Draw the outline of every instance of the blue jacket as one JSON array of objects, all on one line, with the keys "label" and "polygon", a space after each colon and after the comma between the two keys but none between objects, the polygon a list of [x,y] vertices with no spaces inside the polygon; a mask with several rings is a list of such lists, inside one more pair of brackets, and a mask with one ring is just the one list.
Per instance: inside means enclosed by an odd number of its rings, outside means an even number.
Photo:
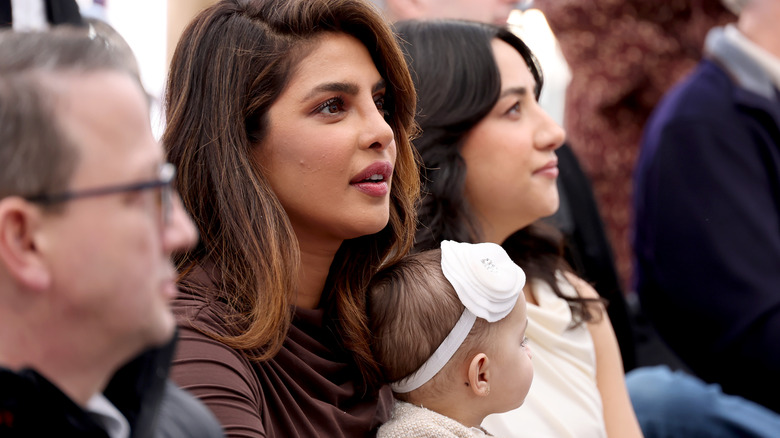
[{"label": "blue jacket", "polygon": [[720,383],[725,392],[741,395],[780,412],[780,227],[780,95],[762,68],[724,37],[722,28],[711,30],[706,43],[706,57],[686,80],[669,92],[655,110],[645,129],[640,155],[635,172],[634,218],[635,285],[644,310],[667,343],[704,380]]}]

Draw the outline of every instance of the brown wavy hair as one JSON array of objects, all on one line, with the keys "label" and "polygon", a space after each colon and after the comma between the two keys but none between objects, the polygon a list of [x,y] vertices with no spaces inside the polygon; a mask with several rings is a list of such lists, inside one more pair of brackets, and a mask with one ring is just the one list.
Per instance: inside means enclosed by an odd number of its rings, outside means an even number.
[{"label": "brown wavy hair", "polygon": [[170,161],[179,168],[176,183],[186,208],[199,228],[201,240],[196,248],[176,258],[181,274],[206,261],[216,275],[212,297],[228,304],[225,319],[237,328],[230,336],[207,334],[257,361],[268,360],[279,351],[291,323],[300,259],[299,246],[287,215],[251,152],[262,143],[268,132],[268,111],[286,87],[295,67],[309,54],[319,36],[333,32],[351,35],[364,44],[387,85],[386,102],[391,110],[388,122],[393,130],[398,150],[390,195],[390,221],[382,231],[343,242],[331,265],[322,300],[346,351],[351,352],[366,388],[375,389],[379,379],[379,370],[371,354],[365,308],[365,291],[370,278],[383,264],[393,262],[409,251],[413,243],[416,221],[415,206],[419,196],[418,160],[409,138],[417,131],[414,119],[416,93],[404,59],[389,26],[373,6],[361,0],[223,0],[201,12],[186,28],[173,55],[165,96],[166,129],[162,139]]}]

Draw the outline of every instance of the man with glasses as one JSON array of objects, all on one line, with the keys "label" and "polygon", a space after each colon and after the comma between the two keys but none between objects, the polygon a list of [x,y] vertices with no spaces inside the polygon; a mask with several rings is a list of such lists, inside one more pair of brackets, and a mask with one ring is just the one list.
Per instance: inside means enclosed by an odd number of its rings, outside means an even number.
[{"label": "man with glasses", "polygon": [[94,437],[221,436],[220,428],[206,408],[166,380],[176,326],[168,304],[176,292],[176,272],[169,258],[173,252],[190,248],[196,241],[196,231],[170,187],[175,169],[164,161],[162,149],[150,131],[147,98],[139,81],[115,49],[99,38],[89,40],[82,32],[59,30],[46,33],[0,33],[0,436],[74,436]]}]

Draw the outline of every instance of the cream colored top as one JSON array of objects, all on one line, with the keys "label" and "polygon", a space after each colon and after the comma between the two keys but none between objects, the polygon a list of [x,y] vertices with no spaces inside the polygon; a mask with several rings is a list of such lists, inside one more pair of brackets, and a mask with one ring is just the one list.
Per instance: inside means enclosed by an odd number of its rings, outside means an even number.
[{"label": "cream colored top", "polygon": [[481,429],[468,427],[455,420],[420,406],[396,400],[394,405],[391,419],[382,425],[378,431],[376,438],[482,438],[491,436]]},{"label": "cream colored top", "polygon": [[[527,311],[529,321],[526,333],[530,343],[534,368],[534,379],[523,406],[507,413],[490,415],[483,421],[482,426],[497,436],[512,437],[600,438],[607,436],[600,393],[596,381],[596,356],[592,338],[586,324],[581,325],[574,329],[569,328],[572,321],[572,314],[566,301],[558,297],[547,284],[541,281],[534,281],[533,286],[538,305],[528,304]],[[566,296],[576,296],[576,290],[563,279],[558,285]]]}]

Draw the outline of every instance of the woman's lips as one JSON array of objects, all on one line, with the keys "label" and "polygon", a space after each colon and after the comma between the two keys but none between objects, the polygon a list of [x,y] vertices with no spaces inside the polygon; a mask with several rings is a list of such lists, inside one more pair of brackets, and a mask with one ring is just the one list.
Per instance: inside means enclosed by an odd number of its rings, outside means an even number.
[{"label": "woman's lips", "polygon": [[391,163],[385,161],[374,163],[364,169],[351,179],[350,185],[370,196],[379,197],[385,196],[389,191],[389,184],[391,180],[393,171],[393,167]]},{"label": "woman's lips", "polygon": [[558,164],[558,160],[552,160],[542,167],[536,170],[533,174],[551,178],[557,178],[559,174]]}]

